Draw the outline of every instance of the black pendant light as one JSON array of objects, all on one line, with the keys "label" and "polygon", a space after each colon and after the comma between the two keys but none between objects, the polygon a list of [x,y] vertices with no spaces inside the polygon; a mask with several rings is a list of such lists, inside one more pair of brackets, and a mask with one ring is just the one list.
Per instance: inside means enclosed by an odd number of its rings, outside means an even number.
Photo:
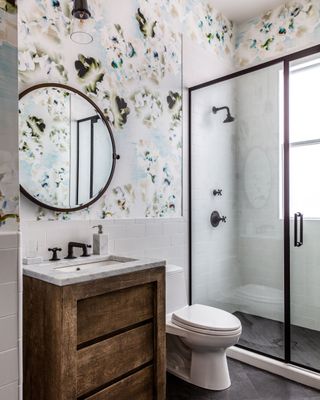
[{"label": "black pendant light", "polygon": [[87,0],[74,0],[74,6],[72,12],[73,17],[74,17],[81,20],[85,20],[90,18],[91,16],[91,14],[89,10]]},{"label": "black pendant light", "polygon": [[74,17],[72,23],[71,34],[70,36],[73,41],[78,44],[88,44],[92,42],[93,38],[90,32],[90,26],[92,29],[92,24],[90,24],[91,17],[91,13],[89,9],[87,0],[74,0],[73,3],[72,16]]}]

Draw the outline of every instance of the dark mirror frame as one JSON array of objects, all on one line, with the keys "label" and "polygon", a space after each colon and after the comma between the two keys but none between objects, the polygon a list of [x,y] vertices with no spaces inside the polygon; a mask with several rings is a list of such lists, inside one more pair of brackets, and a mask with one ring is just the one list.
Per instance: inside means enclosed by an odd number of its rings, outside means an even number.
[{"label": "dark mirror frame", "polygon": [[102,197],[111,183],[114,173],[116,165],[116,161],[120,159],[120,156],[116,152],[116,147],[114,137],[109,123],[102,111],[89,97],[78,90],[70,86],[58,83],[44,83],[42,84],[35,85],[23,91],[19,95],[19,100],[20,100],[29,93],[42,88],[59,88],[64,89],[80,96],[89,103],[90,103],[99,115],[101,119],[104,123],[109,133],[112,145],[112,159],[113,157],[111,172],[106,184],[99,192],[95,197],[88,202],[72,208],[57,208],[41,202],[34,197],[28,192],[24,188],[20,183],[20,192],[28,199],[37,205],[43,208],[48,209],[52,211],[59,212],[63,212],[67,213],[82,210],[89,207]]}]

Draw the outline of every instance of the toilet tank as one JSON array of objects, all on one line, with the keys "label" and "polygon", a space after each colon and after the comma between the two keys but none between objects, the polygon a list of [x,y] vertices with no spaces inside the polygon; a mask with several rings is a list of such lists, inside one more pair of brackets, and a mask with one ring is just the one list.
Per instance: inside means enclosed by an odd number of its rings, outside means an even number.
[{"label": "toilet tank", "polygon": [[188,305],[187,299],[186,282],[185,284],[184,268],[170,264],[166,266],[166,312],[167,314],[171,313]]}]

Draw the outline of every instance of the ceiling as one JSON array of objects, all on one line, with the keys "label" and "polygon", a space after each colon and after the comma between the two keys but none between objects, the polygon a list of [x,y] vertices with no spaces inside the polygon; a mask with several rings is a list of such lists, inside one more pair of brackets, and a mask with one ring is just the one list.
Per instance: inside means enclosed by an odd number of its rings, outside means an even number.
[{"label": "ceiling", "polygon": [[212,4],[214,5],[216,9],[220,11],[227,17],[231,20],[235,22],[242,22],[252,17],[257,16],[266,11],[274,8],[286,2],[286,0],[212,0]]}]

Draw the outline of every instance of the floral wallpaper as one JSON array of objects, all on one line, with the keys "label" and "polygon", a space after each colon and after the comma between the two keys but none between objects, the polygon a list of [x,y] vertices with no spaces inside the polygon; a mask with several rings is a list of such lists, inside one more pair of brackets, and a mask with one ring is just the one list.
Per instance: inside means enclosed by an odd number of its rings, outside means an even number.
[{"label": "floral wallpaper", "polygon": [[260,16],[242,24],[238,29],[235,57],[235,62],[237,66],[245,66],[281,56],[320,43],[320,0],[294,0],[286,3]]},{"label": "floral wallpaper", "polygon": [[[234,55],[235,67],[246,66],[272,58],[318,43],[320,36],[319,0],[299,0],[291,1],[261,16],[236,26],[215,9],[211,1],[183,0],[134,0],[130,2],[106,0],[90,0],[90,6],[93,17],[89,28],[94,38],[93,44],[77,45],[69,39],[74,25],[71,16],[72,0],[19,0],[19,91],[40,82],[59,82],[73,86],[86,94],[96,102],[103,111],[112,125],[120,158],[112,182],[105,196],[88,210],[72,214],[54,214],[46,210],[39,209],[22,198],[22,211],[27,218],[54,219],[176,217],[181,215],[182,181],[182,62],[181,57],[182,35],[195,42],[203,49],[203,62],[209,57],[222,57]],[[13,1],[0,0],[0,7],[7,15],[14,15],[16,9]]]},{"label": "floral wallpaper", "polygon": [[184,30],[184,34],[202,46],[208,48],[213,52],[211,54],[225,57],[225,56],[230,54],[232,56],[234,52],[234,26],[233,22],[228,20],[222,13],[215,9],[211,2],[207,1],[189,0],[186,5],[186,13]]},{"label": "floral wallpaper", "polygon": [[15,221],[18,219],[19,193],[18,175],[17,120],[17,64],[16,60],[17,56],[17,10],[14,1],[8,1],[0,0],[0,111],[1,117],[0,140],[0,228],[16,229]]},{"label": "floral wallpaper", "polygon": [[112,125],[118,152],[120,156],[111,185],[103,198],[88,210],[72,214],[54,214],[46,210],[38,209],[22,197],[22,210],[26,218],[51,219],[177,217],[181,216],[182,192],[182,40],[183,27],[187,27],[184,32],[199,43],[210,45],[215,52],[230,53],[233,34],[233,25],[206,2],[201,3],[191,0],[135,0],[131,1],[93,0],[89,2],[93,18],[89,29],[95,39],[90,45],[77,45],[69,39],[74,25],[71,16],[72,0],[19,0],[19,71],[20,91],[37,83],[48,82],[65,83],[82,91],[98,104]]},{"label": "floral wallpaper", "polygon": [[22,207],[30,217],[39,219],[74,218],[121,218],[176,217],[181,215],[182,172],[182,112],[181,89],[181,18],[176,1],[135,0],[121,7],[112,0],[103,1],[93,0],[89,2],[93,18],[90,29],[95,41],[88,45],[78,45],[71,41],[72,20],[71,15],[72,1],[66,0],[21,0],[19,4],[19,69],[20,91],[37,83],[48,82],[64,83],[79,89],[97,103],[112,125],[118,153],[120,157],[111,185],[103,198],[88,210],[70,215],[54,214],[46,210],[38,210],[22,198]]}]

